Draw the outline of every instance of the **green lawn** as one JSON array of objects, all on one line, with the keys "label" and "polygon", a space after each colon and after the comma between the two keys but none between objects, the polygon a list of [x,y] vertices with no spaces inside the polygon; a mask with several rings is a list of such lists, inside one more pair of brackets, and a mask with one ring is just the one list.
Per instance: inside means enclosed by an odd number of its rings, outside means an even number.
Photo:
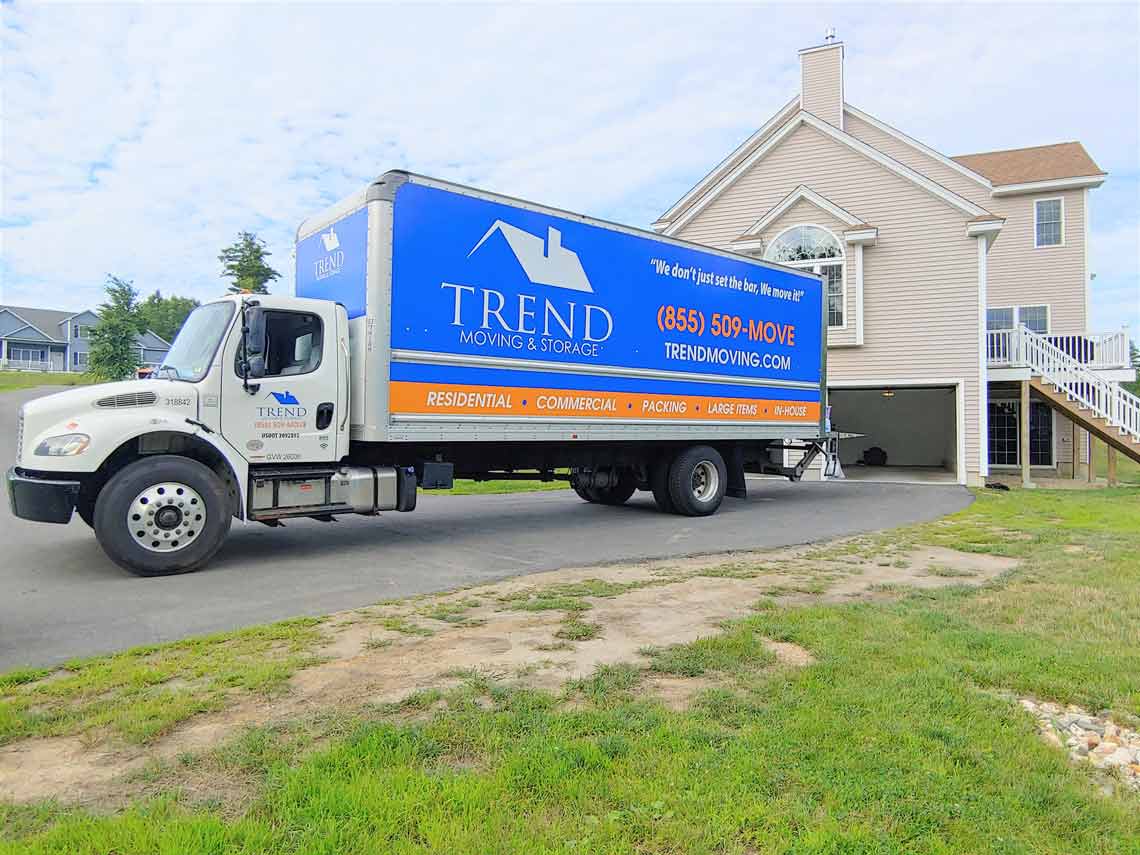
[{"label": "green lawn", "polygon": [[87,385],[96,382],[90,375],[64,372],[39,372],[11,371],[5,370],[0,372],[0,392],[43,386],[56,386]]},{"label": "green lawn", "polygon": [[[169,790],[116,814],[54,805],[0,808],[0,852],[57,853],[458,853],[794,853],[801,855],[944,853],[1140,853],[1140,794],[1104,791],[1093,774],[1041,740],[1014,698],[1020,694],[1105,710],[1134,727],[1140,714],[1140,490],[1121,490],[980,492],[972,507],[946,520],[876,536],[871,542],[925,544],[1021,558],[1020,567],[981,590],[958,587],[906,594],[898,599],[785,608],[763,599],[753,614],[696,643],[647,651],[649,666],[606,665],[559,696],[520,688],[474,672],[459,688],[418,694],[397,709],[380,709],[341,722],[317,745],[282,729],[253,729],[213,759],[219,776],[247,776],[259,792],[250,810],[235,814],[224,804]],[[654,674],[703,678],[709,685],[687,712],[672,711],[641,689]],[[794,642],[813,653],[816,663],[800,669],[776,668],[762,638]]]}]

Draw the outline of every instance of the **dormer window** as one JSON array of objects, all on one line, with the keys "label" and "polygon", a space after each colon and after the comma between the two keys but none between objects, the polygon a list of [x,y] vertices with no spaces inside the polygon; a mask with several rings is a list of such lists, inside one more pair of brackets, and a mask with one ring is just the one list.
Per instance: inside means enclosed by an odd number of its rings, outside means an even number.
[{"label": "dormer window", "polygon": [[843,246],[831,232],[819,226],[807,224],[790,227],[779,234],[767,247],[764,255],[765,259],[797,268],[810,270],[825,277],[829,328],[845,328],[845,270]]},{"label": "dormer window", "polygon": [[1063,245],[1063,199],[1059,198],[1036,200],[1035,205],[1035,246],[1039,248]]}]

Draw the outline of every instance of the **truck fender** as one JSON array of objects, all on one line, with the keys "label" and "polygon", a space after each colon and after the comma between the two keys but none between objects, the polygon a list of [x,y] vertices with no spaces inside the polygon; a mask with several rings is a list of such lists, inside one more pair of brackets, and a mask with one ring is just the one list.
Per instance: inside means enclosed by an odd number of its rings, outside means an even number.
[{"label": "truck fender", "polygon": [[136,430],[128,431],[119,446],[100,462],[98,471],[102,471],[108,463],[135,445],[140,448],[150,445],[149,453],[161,453],[164,435],[179,434],[190,438],[197,443],[202,443],[212,448],[221,458],[229,468],[237,494],[237,517],[244,522],[246,518],[248,483],[248,462],[219,433],[205,430],[195,425],[166,422],[159,427],[151,424],[141,426]]}]

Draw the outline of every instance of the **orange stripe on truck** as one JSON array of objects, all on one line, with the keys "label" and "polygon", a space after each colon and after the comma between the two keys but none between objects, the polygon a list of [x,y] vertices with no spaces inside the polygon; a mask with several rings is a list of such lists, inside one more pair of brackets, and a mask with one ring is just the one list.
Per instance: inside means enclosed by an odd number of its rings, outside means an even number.
[{"label": "orange stripe on truck", "polygon": [[818,402],[683,395],[448,384],[428,382],[392,381],[389,385],[389,405],[391,414],[423,414],[540,417],[580,417],[625,420],[629,419],[786,422],[793,423],[813,423],[819,421],[820,407]]}]

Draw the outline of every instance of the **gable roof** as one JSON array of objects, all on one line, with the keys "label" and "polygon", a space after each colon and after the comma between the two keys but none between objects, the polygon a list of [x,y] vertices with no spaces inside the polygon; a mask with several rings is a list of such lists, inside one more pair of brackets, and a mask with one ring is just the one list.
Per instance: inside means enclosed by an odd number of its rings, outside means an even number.
[{"label": "gable roof", "polygon": [[[0,312],[7,312],[22,321],[29,327],[40,333],[44,339],[53,343],[67,343],[67,331],[61,327],[66,321],[89,314],[98,319],[98,312],[90,308],[78,312],[0,305]],[[170,344],[152,331],[148,329],[143,335],[150,335],[169,348]],[[5,338],[16,336],[16,331],[4,335]]]},{"label": "gable roof", "polygon": [[67,312],[60,312],[52,310],[0,305],[0,311],[7,311],[41,334],[46,340],[54,342],[65,342],[65,336],[58,329],[58,324],[73,313]]},{"label": "gable roof", "polygon": [[948,157],[879,119],[845,102],[844,108],[846,112],[921,153],[952,170],[988,189],[992,187],[990,179],[954,158]]},{"label": "gable roof", "polygon": [[1023,184],[1081,177],[1102,177],[1106,175],[1093,160],[1080,142],[1072,141],[1056,144],[955,156],[952,160],[983,175],[995,185]]},{"label": "gable roof", "polygon": [[710,171],[693,187],[652,224],[653,228],[663,228],[673,219],[683,213],[686,208],[719,180],[768,135],[791,117],[793,108],[798,108],[800,99],[797,95],[781,107],[764,125],[751,135]]},{"label": "gable roof", "polygon": [[836,219],[850,227],[869,227],[862,220],[805,185],[801,184],[752,224],[742,235],[734,239],[732,243],[751,241],[767,227],[797,202],[803,200],[828,213]]},{"label": "gable roof", "polygon": [[[928,177],[899,162],[877,149],[807,112],[800,110],[780,128],[766,138],[751,152],[737,161],[736,165],[692,203],[685,212],[665,225],[661,232],[667,235],[673,235],[706,206],[729,187],[746,171],[798,127],[806,124],[823,134],[874,161],[888,170],[933,194],[970,217],[989,214],[987,210],[954,192]],[[663,225],[662,220],[654,225]]]}]

